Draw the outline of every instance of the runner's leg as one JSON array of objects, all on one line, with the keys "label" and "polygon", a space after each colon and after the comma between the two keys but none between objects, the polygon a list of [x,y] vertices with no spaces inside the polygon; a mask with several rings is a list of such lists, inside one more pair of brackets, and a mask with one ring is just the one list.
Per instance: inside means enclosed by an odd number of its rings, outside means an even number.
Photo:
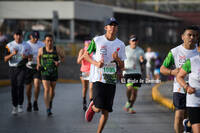
[{"label": "runner's leg", "polygon": [[98,126],[97,133],[102,133],[102,129],[103,130],[105,125],[107,121],[109,116],[109,112],[106,110],[102,109],[102,113],[100,118]]},{"label": "runner's leg", "polygon": [[93,98],[93,83],[91,81],[89,84],[89,98],[91,102]]},{"label": "runner's leg", "polygon": [[185,110],[179,110],[181,109],[175,111],[174,127],[174,129],[176,133],[182,133],[183,131],[183,127],[182,122],[184,118]]},{"label": "runner's leg", "polygon": [[44,89],[44,98],[45,104],[47,109],[49,109],[50,96],[49,97],[50,85],[50,81],[44,80],[42,80],[43,85]]}]

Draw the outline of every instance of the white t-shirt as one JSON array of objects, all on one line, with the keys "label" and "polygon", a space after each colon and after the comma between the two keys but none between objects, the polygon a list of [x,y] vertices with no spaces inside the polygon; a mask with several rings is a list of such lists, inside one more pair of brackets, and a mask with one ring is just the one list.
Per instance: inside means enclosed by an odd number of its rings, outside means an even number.
[{"label": "white t-shirt", "polygon": [[39,48],[43,47],[46,45],[42,42],[40,41],[36,41],[38,42],[34,44],[29,41],[31,40],[27,41],[27,42],[31,47],[32,51],[31,54],[33,55],[32,64],[37,64],[37,57]]},{"label": "white t-shirt", "polygon": [[189,85],[194,88],[196,89],[195,93],[191,94],[187,93],[186,100],[186,106],[189,107],[200,107],[200,55],[197,55],[195,56],[191,58],[190,57],[191,67],[191,73],[189,73]]},{"label": "white t-shirt", "polygon": [[22,60],[22,56],[23,54],[26,55],[26,56],[31,54],[31,48],[29,44],[25,42],[19,43],[21,44],[16,43],[16,41],[11,41],[13,42],[8,43],[6,47],[9,51],[11,54],[15,49],[17,52],[17,54],[11,57],[11,59],[7,62],[9,62],[9,66],[12,67],[17,67],[18,65]]},{"label": "white t-shirt", "polygon": [[146,67],[151,67],[151,63],[150,65],[151,59],[156,59],[156,57],[157,57],[155,52],[146,52],[145,54],[145,58],[147,62],[146,63]]},{"label": "white t-shirt", "polygon": [[138,46],[134,49],[130,47],[130,45],[129,45],[127,46],[126,46],[125,50],[127,59],[126,59],[124,63],[125,65],[125,71],[123,71],[123,74],[132,74],[137,73],[141,74],[141,70],[140,61],[139,59],[141,55],[142,56],[144,57],[144,53],[143,49],[142,49],[139,47]]},{"label": "white t-shirt", "polygon": [[112,54],[116,51],[118,50],[118,55],[121,60],[125,60],[126,59],[125,50],[125,46],[123,42],[117,38],[115,40],[111,41],[107,40],[104,34],[103,36],[98,36],[93,39],[88,49],[89,51],[94,52],[93,57],[97,62],[103,59],[104,61],[104,65],[102,68],[98,68],[95,66],[91,69],[93,69],[93,73],[92,73],[90,78],[92,81],[90,82],[95,82],[97,81],[110,84],[115,84],[116,82],[116,71],[117,73],[116,63],[111,62],[115,59],[112,58]]}]

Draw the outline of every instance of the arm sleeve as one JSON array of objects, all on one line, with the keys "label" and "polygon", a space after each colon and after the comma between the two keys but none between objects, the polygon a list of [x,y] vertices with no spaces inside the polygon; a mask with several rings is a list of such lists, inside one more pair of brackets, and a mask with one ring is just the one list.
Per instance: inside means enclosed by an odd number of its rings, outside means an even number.
[{"label": "arm sleeve", "polygon": [[182,69],[186,71],[188,73],[192,72],[191,71],[191,63],[190,59],[187,59],[185,63],[182,65]]},{"label": "arm sleeve", "polygon": [[167,68],[171,67],[174,63],[175,64],[173,55],[171,51],[170,51],[165,59],[163,63],[163,67],[164,66]]},{"label": "arm sleeve", "polygon": [[96,52],[96,45],[94,40],[92,40],[87,50],[89,53],[90,55],[92,52]]}]

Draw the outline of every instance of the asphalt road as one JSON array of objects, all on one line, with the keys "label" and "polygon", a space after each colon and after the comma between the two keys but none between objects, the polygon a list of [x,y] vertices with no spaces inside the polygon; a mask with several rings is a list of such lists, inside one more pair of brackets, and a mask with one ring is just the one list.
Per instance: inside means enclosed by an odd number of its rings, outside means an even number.
[{"label": "asphalt road", "polygon": [[[0,88],[0,133],[95,133],[97,128],[98,120],[101,114],[95,114],[94,118],[91,123],[86,122],[84,118],[84,112],[82,111],[81,84],[64,84],[58,83],[56,87],[56,92],[55,99],[53,105],[53,117],[48,118],[46,115],[46,111],[43,98],[43,90],[41,90],[39,101],[39,112],[27,112],[25,111],[21,114],[17,116],[12,116],[11,113],[12,107],[11,103],[10,88],[6,87]],[[174,115],[173,112],[164,107],[161,106],[153,101],[151,95],[151,89],[152,85],[143,85],[139,90],[138,97],[135,106],[136,114],[129,114],[123,111],[123,106],[126,100],[126,90],[124,85],[118,84],[113,108],[114,111],[111,113],[108,121],[106,127],[105,125],[104,133],[173,133],[173,119]],[[24,108],[26,108],[27,101],[25,97]]]}]

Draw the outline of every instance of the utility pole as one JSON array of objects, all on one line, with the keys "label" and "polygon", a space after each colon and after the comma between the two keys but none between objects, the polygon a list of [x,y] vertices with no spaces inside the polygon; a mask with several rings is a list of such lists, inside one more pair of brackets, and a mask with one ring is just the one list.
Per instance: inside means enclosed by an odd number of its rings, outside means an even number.
[{"label": "utility pole", "polygon": [[137,0],[133,0],[133,7],[136,11],[137,7]]},{"label": "utility pole", "polygon": [[154,0],[156,1],[155,8],[155,12],[158,12],[159,10],[159,0]]},{"label": "utility pole", "polygon": [[54,10],[53,13],[52,27],[52,32],[55,39],[56,40],[60,39],[59,32],[59,17],[58,12]]}]

